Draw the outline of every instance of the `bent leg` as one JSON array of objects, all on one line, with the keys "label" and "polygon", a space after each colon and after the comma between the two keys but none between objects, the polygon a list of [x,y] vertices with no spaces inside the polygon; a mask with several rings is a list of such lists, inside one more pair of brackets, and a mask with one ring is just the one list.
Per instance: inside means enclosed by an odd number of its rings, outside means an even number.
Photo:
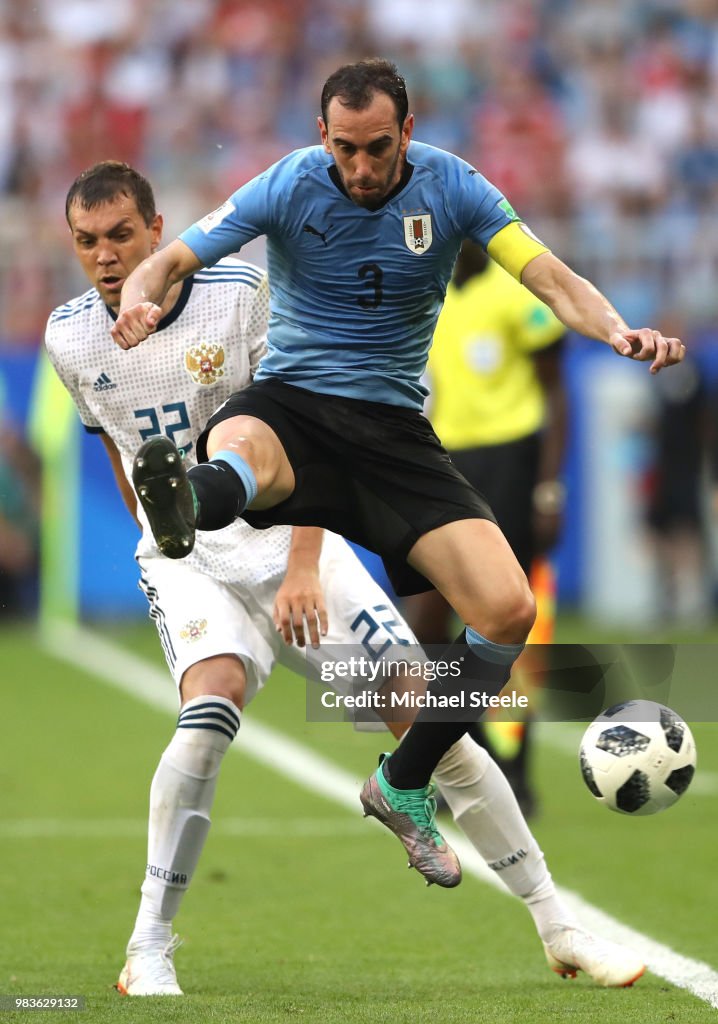
[{"label": "bent leg", "polygon": [[444,525],[423,535],[409,552],[408,562],[429,579],[464,623],[493,643],[500,644],[523,644],[535,620],[535,603],[526,577],[505,538],[496,524],[483,519],[466,519]]},{"label": "bent leg", "polygon": [[281,442],[271,427],[255,417],[242,415],[222,420],[212,428],[207,439],[208,462],[199,464],[188,471],[188,475],[195,497],[196,529],[215,530],[227,526],[247,508],[260,509],[270,508],[289,497],[294,489],[294,474]]},{"label": "bent leg", "polygon": [[441,757],[461,738],[481,714],[465,696],[467,691],[496,696],[508,680],[513,662],[520,654],[535,617],[535,603],[525,576],[498,527],[487,520],[471,519],[451,523],[429,532],[416,543],[409,556],[410,563],[432,581],[468,627],[456,645],[443,653],[444,660],[460,664],[460,676],[441,681],[441,694],[459,697],[464,704],[462,709],[451,708],[440,716],[431,707],[422,710],[397,750],[384,764],[383,771],[389,784],[400,790],[418,790],[426,786]]},{"label": "bent leg", "polygon": [[247,508],[262,509],[272,507],[290,496],[294,488],[294,474],[283,446],[273,429],[256,417],[241,415],[222,420],[210,430],[206,445],[211,461],[200,463],[186,472],[180,453],[170,438],[163,435],[154,436],[145,441],[135,456],[132,479],[159,550],[170,559],[185,558],[193,550],[196,530],[214,531],[228,526]]},{"label": "bent leg", "polygon": [[410,596],[404,599],[403,606],[407,620],[421,644],[446,646],[450,641],[450,637],[452,609],[438,589]]},{"label": "bent leg", "polygon": [[203,696],[210,697],[221,697],[233,703],[237,709],[242,710],[244,706],[247,681],[246,673],[243,663],[237,655],[223,654],[205,658],[189,666],[184,673],[180,685],[181,704],[182,709],[191,701]]},{"label": "bent leg", "polygon": [[241,415],[220,422],[211,429],[207,442],[207,451],[210,462],[222,459],[224,453],[231,453],[241,459],[250,469],[256,481],[256,497],[248,503],[254,509],[263,509],[271,507],[286,499],[292,494],[295,485],[294,474],[285,451],[275,431],[266,423],[256,417]]}]

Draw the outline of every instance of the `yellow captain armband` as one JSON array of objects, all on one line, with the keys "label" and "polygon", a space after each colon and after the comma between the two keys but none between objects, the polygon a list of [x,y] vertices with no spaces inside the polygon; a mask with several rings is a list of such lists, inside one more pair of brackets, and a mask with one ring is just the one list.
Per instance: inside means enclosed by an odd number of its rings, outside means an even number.
[{"label": "yellow captain armband", "polygon": [[521,282],[521,274],[528,263],[537,256],[550,250],[537,238],[533,235],[528,227],[521,222],[512,222],[498,232],[488,243],[487,250],[490,257],[517,280]]}]

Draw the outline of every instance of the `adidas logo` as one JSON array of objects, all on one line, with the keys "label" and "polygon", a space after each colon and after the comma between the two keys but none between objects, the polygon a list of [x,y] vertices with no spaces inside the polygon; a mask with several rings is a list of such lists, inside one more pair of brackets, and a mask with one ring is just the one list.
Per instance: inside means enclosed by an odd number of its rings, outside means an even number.
[{"label": "adidas logo", "polygon": [[93,385],[93,390],[96,392],[108,391],[117,388],[117,384],[113,383],[107,374],[102,372]]}]

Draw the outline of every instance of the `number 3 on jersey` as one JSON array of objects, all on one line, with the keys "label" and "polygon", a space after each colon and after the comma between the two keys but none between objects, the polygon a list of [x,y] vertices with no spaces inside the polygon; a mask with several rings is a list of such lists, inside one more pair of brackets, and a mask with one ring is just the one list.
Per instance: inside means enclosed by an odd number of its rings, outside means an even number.
[{"label": "number 3 on jersey", "polygon": [[[164,433],[176,444],[175,435],[181,431],[189,431],[191,427],[188,413],[185,402],[177,402],[161,406],[160,410],[153,407],[135,410],[134,415],[137,420],[149,419],[149,425],[138,428],[141,439],[145,441],[150,437]],[[180,447],[186,455],[192,448],[192,442],[190,441]],[[159,417],[162,412],[162,423]],[[175,419],[168,419],[174,415]]]},{"label": "number 3 on jersey", "polygon": [[357,299],[357,303],[364,309],[377,309],[381,304],[383,297],[383,269],[377,264],[371,263],[361,265],[358,271],[358,276],[371,290],[367,290],[365,294],[360,295]]}]

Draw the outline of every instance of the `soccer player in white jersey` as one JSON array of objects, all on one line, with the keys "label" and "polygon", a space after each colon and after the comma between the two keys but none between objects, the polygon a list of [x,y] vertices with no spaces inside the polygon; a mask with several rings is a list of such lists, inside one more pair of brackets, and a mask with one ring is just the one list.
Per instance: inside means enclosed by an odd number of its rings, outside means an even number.
[{"label": "soccer player in white jersey", "polygon": [[[222,260],[212,271],[201,271],[167,294],[156,340],[131,352],[122,352],[109,340],[108,327],[116,315],[123,282],[135,266],[159,246],[162,226],[148,181],[126,165],[107,161],[84,172],[69,189],[66,210],[75,252],[93,287],[51,314],[46,338],[49,355],[76,404],[86,429],[101,434],[126,503],[144,531],[137,550],[142,580],[169,664],[180,690],[181,708],[177,731],[161,759],[151,788],[148,863],[139,912],[118,987],[128,995],[181,994],[173,964],[172,922],[196,866],[209,825],[209,815],[221,759],[237,731],[243,707],[262,684],[283,647],[276,630],[303,645],[305,628],[313,644],[318,642],[317,616],[325,642],[345,645],[358,640],[351,628],[358,614],[385,609],[399,624],[376,622],[379,641],[414,637],[344,542],[330,533],[325,536],[317,571],[320,530],[296,531],[290,548],[290,529],[281,526],[258,532],[240,523],[201,536],[191,556],[179,563],[160,557],[128,479],[133,454],[142,438],[162,430],[174,437],[192,465],[197,436],[210,410],[232,392],[248,385],[263,348],[267,316],[267,281],[261,270],[235,260]],[[641,959],[620,947],[593,938],[578,928],[559,899],[541,853],[502,774],[484,751],[465,737],[440,762],[435,776],[457,821],[482,856],[530,910],[552,968],[571,974],[579,967],[603,985],[628,985],[642,970]],[[306,668],[297,648],[289,648],[295,667]],[[399,737],[405,726],[392,722],[391,729]]]}]

